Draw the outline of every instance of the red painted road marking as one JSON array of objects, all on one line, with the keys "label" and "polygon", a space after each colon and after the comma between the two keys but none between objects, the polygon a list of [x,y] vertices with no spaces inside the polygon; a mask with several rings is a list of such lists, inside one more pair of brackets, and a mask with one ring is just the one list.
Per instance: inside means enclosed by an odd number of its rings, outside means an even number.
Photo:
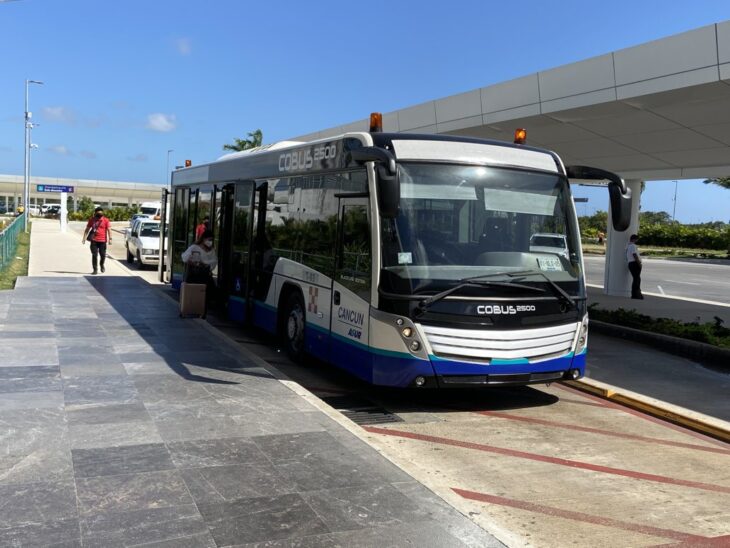
[{"label": "red painted road marking", "polygon": [[581,426],[535,418],[526,417],[499,412],[491,411],[478,411],[477,414],[542,425],[572,430],[641,441],[657,444],[710,452],[730,455],[730,450],[667,440],[617,432],[606,430]]},{"label": "red painted road marking", "polygon": [[563,384],[553,384],[557,388],[577,394],[589,399],[597,402],[608,408],[616,409],[628,414],[632,415],[662,426],[682,433],[721,447],[727,448],[728,444],[722,441],[684,427],[631,408],[599,397]]},{"label": "red painted road marking", "polygon": [[718,537],[706,537],[699,539],[686,541],[679,544],[676,543],[664,544],[653,547],[656,548],[664,547],[681,548],[725,548],[730,547],[730,534]]},{"label": "red painted road marking", "polygon": [[[455,488],[451,488],[455,493],[467,499],[485,503],[501,505],[546,515],[609,527],[632,531],[648,535],[672,539],[690,543],[704,541],[706,537],[699,536],[672,530],[632,523],[605,517],[596,516],[580,512],[565,510],[559,508],[491,495]],[[688,544],[694,546],[696,544]]]},{"label": "red painted road marking", "polygon": [[724,493],[730,493],[730,487],[686,480],[616,468],[592,464],[573,460],[565,459],[475,443],[434,436],[419,434],[405,431],[368,426],[362,427],[368,432],[429,442],[439,444],[460,447],[525,459],[598,472],[637,479]]}]

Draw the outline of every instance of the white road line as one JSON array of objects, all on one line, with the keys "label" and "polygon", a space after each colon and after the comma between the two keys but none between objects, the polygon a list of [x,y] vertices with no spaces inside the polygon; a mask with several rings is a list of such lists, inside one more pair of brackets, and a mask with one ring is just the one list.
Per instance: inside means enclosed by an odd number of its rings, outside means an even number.
[{"label": "white road line", "polygon": [[704,285],[700,283],[681,281],[677,280],[673,280],[667,279],[666,282],[670,282],[675,283],[690,285],[694,285],[698,286],[699,285]]},{"label": "white road line", "polygon": [[666,296],[665,292],[664,291],[661,286],[662,285],[657,285],[657,287],[659,291],[662,296]]}]

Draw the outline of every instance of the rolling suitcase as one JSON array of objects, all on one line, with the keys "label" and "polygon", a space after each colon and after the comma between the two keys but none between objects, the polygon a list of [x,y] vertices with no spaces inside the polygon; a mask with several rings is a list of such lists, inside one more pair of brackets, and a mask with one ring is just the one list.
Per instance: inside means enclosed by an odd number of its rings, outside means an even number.
[{"label": "rolling suitcase", "polygon": [[205,317],[206,313],[206,285],[193,283],[183,282],[181,287],[180,298],[180,317],[192,316]]}]

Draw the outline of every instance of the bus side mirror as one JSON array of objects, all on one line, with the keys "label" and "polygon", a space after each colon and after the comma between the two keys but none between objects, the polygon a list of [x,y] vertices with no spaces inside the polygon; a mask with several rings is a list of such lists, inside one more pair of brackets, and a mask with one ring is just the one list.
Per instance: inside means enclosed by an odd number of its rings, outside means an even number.
[{"label": "bus side mirror", "polygon": [[624,186],[623,193],[620,186],[612,182],[608,185],[609,197],[611,206],[612,222],[614,230],[621,232],[625,231],[629,227],[631,218],[631,190]]},{"label": "bus side mirror", "polygon": [[376,170],[377,176],[378,203],[380,211],[380,215],[384,218],[393,218],[397,217],[399,212],[400,192],[400,183],[398,173],[391,174],[386,167],[382,165],[378,165]]},{"label": "bus side mirror", "polygon": [[378,200],[380,213],[383,218],[395,218],[399,212],[400,190],[400,185],[397,167],[395,158],[391,152],[385,149],[377,147],[361,147],[351,151],[352,159],[356,162],[361,164],[366,162],[373,161],[376,165]]},{"label": "bus side mirror", "polygon": [[614,230],[621,232],[625,231],[629,226],[631,218],[631,191],[617,174],[597,168],[585,166],[566,166],[566,176],[570,179],[595,180],[593,181],[605,180],[609,181],[608,186],[609,196],[611,207],[611,219]]}]

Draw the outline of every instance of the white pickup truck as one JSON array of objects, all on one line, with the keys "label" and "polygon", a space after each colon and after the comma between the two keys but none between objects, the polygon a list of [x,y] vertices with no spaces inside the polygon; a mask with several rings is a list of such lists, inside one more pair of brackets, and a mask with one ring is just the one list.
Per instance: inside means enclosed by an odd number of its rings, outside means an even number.
[{"label": "white pickup truck", "polygon": [[130,228],[127,228],[125,232],[125,245],[127,253],[127,262],[132,265],[136,259],[138,266],[149,265],[157,265],[159,261],[160,231],[160,221],[147,218],[139,218],[134,220]]}]

